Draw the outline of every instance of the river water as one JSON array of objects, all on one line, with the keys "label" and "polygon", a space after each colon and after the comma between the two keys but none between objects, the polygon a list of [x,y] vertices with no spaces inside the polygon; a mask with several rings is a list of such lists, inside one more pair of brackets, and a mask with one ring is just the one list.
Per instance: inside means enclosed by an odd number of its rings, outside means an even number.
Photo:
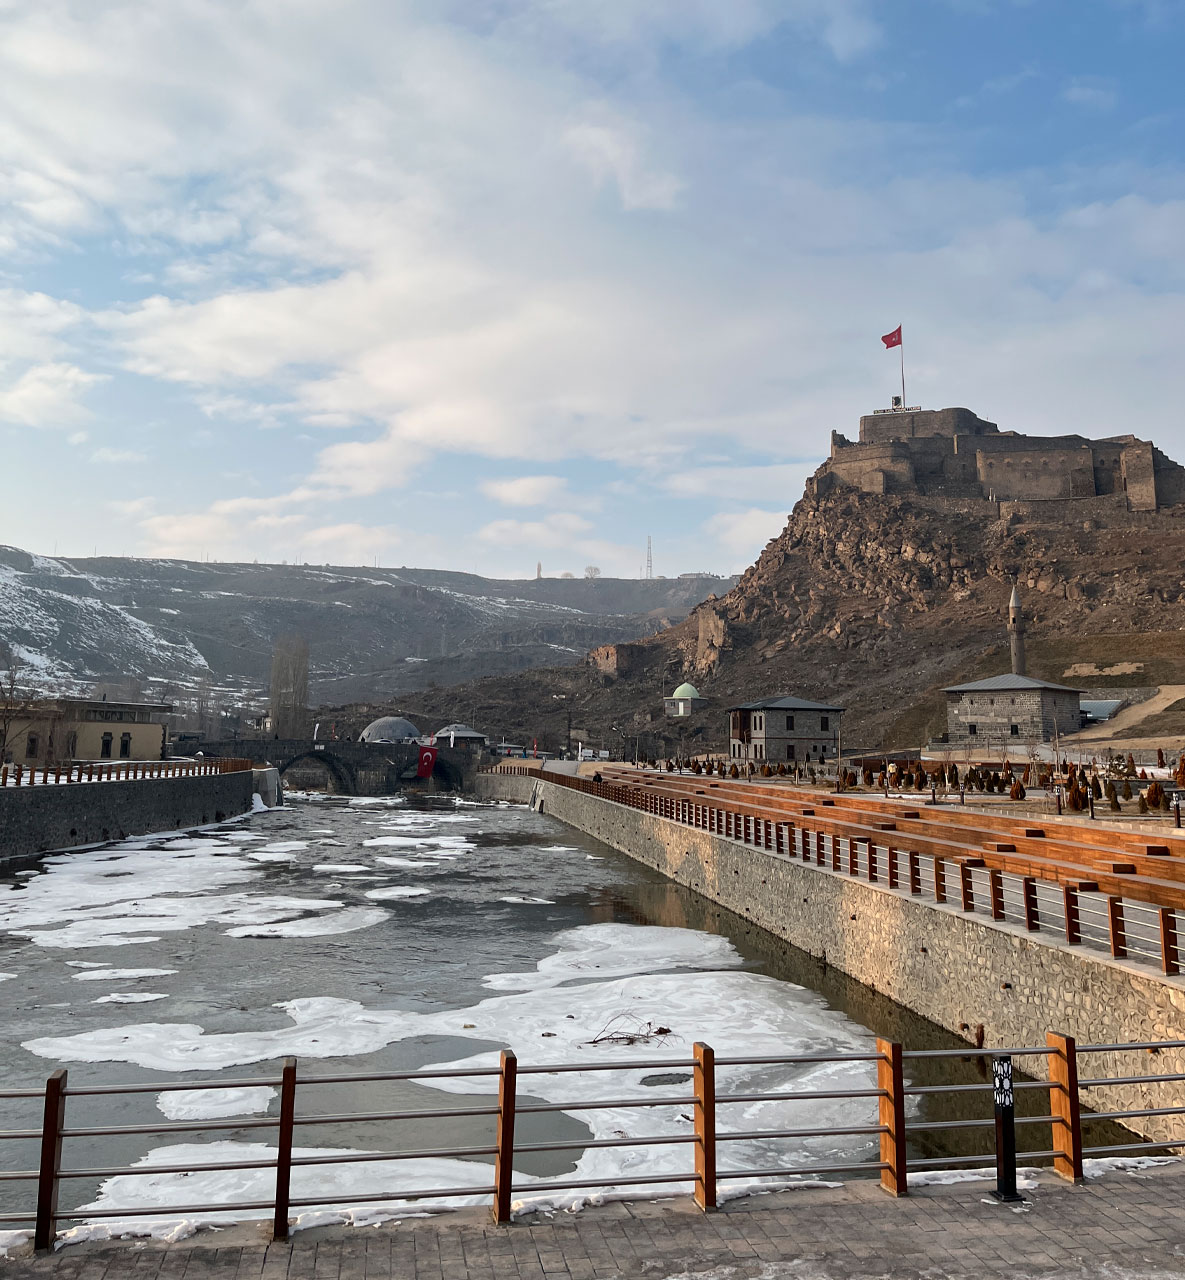
[{"label": "river water", "polygon": [[[951,1037],[587,836],[523,808],[449,798],[365,800],[309,796],[222,826],[47,857],[34,869],[0,880],[0,1071],[6,1087],[39,1087],[53,1067],[67,1066],[70,1086],[278,1077],[281,1059],[296,1055],[302,1075],[405,1071],[432,1065],[487,1066],[512,1047],[523,1067],[578,1061],[686,1058],[697,1039],[711,1043],[719,1055],[868,1052],[879,1033],[917,1047],[954,1045]],[[581,1101],[687,1096],[689,1072],[639,1068],[625,1073],[521,1075],[519,1101],[566,1104],[564,1111],[520,1114],[517,1143],[572,1142],[570,1152],[520,1153],[515,1163],[526,1203],[571,1205],[588,1192],[531,1192],[534,1179],[677,1175],[691,1168],[690,1147],[583,1147],[588,1138],[688,1133],[688,1106],[581,1109]],[[244,1127],[249,1118],[277,1114],[275,1090],[266,1085],[218,1092],[87,1096],[69,1099],[68,1126],[157,1125],[220,1118],[235,1126],[224,1131],[68,1138],[65,1168],[99,1168],[266,1160],[275,1130]],[[297,1168],[294,1196],[404,1195],[413,1189],[459,1188],[447,1203],[484,1203],[491,1174],[488,1154]],[[275,1173],[259,1171],[80,1178],[64,1185],[62,1209],[244,1202],[268,1197]],[[365,1124],[348,1119],[297,1128],[297,1146],[307,1155],[488,1146],[494,1122],[485,1116]],[[298,1091],[298,1114],[489,1107],[493,1081],[308,1084]],[[722,1145],[721,1168],[797,1169],[808,1163],[858,1163],[877,1159],[873,1138],[854,1135],[793,1141],[752,1139]],[[875,1101],[742,1104],[721,1111],[722,1129],[875,1124]],[[732,1068],[720,1072],[720,1091],[869,1088],[871,1064]],[[36,1100],[0,1100],[0,1128],[34,1128],[41,1122]],[[35,1142],[3,1143],[4,1168],[36,1168]],[[33,1187],[6,1183],[0,1203],[8,1211],[30,1205]],[[345,1214],[363,1222],[400,1205]],[[983,1059],[968,1059],[967,1079],[982,1078]],[[334,1216],[305,1210],[305,1226]]]}]

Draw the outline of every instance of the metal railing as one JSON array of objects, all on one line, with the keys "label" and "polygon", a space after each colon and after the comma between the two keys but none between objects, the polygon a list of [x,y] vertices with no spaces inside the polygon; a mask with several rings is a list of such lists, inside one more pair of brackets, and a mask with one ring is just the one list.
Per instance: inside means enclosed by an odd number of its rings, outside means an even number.
[{"label": "metal railing", "polygon": [[252,760],[229,758],[210,758],[199,760],[108,761],[72,762],[55,764],[24,765],[17,763],[0,765],[0,786],[38,786],[220,775],[248,770],[254,768]]},{"label": "metal railing", "polygon": [[[1056,1174],[1073,1181],[1082,1179],[1084,1156],[1161,1152],[1185,1146],[1185,1136],[1165,1141],[1083,1145],[1084,1126],[1143,1117],[1185,1116],[1185,1071],[1079,1076],[1080,1057],[1185,1050],[1185,1041],[1076,1045],[1073,1038],[1050,1033],[1046,1045],[998,1049],[905,1050],[897,1043],[878,1038],[874,1050],[852,1053],[717,1057],[709,1045],[696,1042],[689,1057],[520,1065],[514,1053],[503,1050],[498,1066],[388,1072],[298,1075],[296,1059],[286,1059],[279,1077],[70,1087],[65,1068],[52,1072],[43,1089],[0,1089],[0,1099],[41,1101],[41,1126],[0,1131],[0,1153],[14,1141],[40,1142],[39,1167],[0,1170],[0,1182],[32,1184],[36,1199],[23,1211],[0,1213],[0,1225],[33,1224],[36,1248],[51,1248],[60,1222],[269,1212],[275,1239],[287,1238],[293,1209],[490,1196],[495,1222],[509,1221],[516,1191],[536,1196],[562,1190],[688,1185],[702,1210],[715,1208],[719,1183],[744,1179],[764,1184],[853,1173],[878,1175],[883,1188],[898,1197],[908,1192],[908,1171],[989,1164],[994,1154],[919,1156],[910,1146],[931,1150],[936,1139],[964,1130],[996,1128],[997,1177],[1015,1179],[1016,1159],[1052,1162]],[[63,1158],[66,1145],[77,1139],[238,1130],[274,1130],[277,1142],[265,1158],[202,1164],[142,1164],[134,1167],[72,1166]],[[275,1179],[266,1196],[209,1203],[62,1209],[58,1200],[63,1183],[100,1179],[273,1169]],[[70,1101],[183,1090],[196,1091],[262,1086],[279,1088],[277,1116],[108,1126],[66,1113]],[[293,1169],[407,1161],[434,1157],[492,1160],[489,1179],[461,1187],[407,1187],[371,1193],[292,1195]],[[488,1141],[452,1148],[293,1154],[297,1127],[438,1121],[457,1117],[486,1119],[494,1129]],[[497,1086],[497,1100],[448,1109],[410,1108],[328,1113],[298,1110],[298,1092],[338,1084],[426,1083],[458,1078],[487,1079]],[[692,1156],[684,1168],[659,1173],[515,1179],[515,1157],[613,1147],[648,1148],[688,1145]],[[690,1071],[690,1090],[671,1096],[570,1099],[562,1102],[519,1102],[520,1077],[641,1071]],[[521,1115],[681,1107],[685,1132],[648,1134],[644,1120],[635,1131],[603,1138],[517,1142],[515,1121]],[[802,1160],[751,1168],[718,1160],[728,1144],[758,1140],[795,1142],[828,1137],[868,1139],[870,1159]],[[818,1068],[841,1064],[867,1066],[867,1078],[847,1089],[729,1089],[737,1069],[760,1067]],[[808,1104],[823,1100],[853,1104],[841,1123],[741,1130],[721,1121],[734,1107],[768,1103]],[[926,1120],[920,1104],[940,1094],[994,1093],[994,1117]],[[1082,1090],[1101,1100],[1147,1085],[1172,1085],[1166,1105],[1083,1111]],[[1012,1089],[1045,1093],[1049,1105],[1035,1114],[1013,1115]],[[1046,1062],[1046,1078],[1012,1083],[1011,1062],[1016,1056]],[[1048,1127],[1046,1144],[1015,1150],[1015,1127]],[[975,1080],[953,1078],[963,1064],[978,1063],[984,1074]],[[906,1072],[913,1069],[942,1083],[906,1083]],[[999,1082],[1002,1065],[1007,1064],[1008,1097],[1001,1101]]]},{"label": "metal railing", "polygon": [[717,802],[706,795],[673,795],[638,785],[604,781],[504,766],[498,772],[529,777],[603,798],[707,833],[911,896],[923,897],[998,921],[1018,925],[1033,933],[1055,932],[1070,946],[1081,946],[1155,966],[1168,977],[1180,974],[1185,963],[1185,934],[1177,908],[1101,892],[1085,867],[1078,883],[1061,883],[990,867],[972,852],[945,855],[911,851],[899,846],[910,841],[906,832],[880,842],[869,836],[845,836],[809,825],[808,820],[777,816],[768,818]]}]

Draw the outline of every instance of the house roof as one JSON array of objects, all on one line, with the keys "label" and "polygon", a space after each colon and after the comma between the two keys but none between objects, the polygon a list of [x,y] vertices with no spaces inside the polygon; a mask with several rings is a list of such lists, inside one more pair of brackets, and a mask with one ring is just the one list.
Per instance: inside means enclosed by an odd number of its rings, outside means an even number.
[{"label": "house roof", "polygon": [[791,696],[782,696],[758,700],[729,708],[729,710],[815,710],[825,712],[844,712],[844,707],[822,704]]},{"label": "house roof", "polygon": [[1082,691],[1058,684],[1029,677],[1008,673],[977,681],[955,686],[948,687],[943,691],[949,693],[1027,691],[1042,689],[1061,692],[1080,693]]}]

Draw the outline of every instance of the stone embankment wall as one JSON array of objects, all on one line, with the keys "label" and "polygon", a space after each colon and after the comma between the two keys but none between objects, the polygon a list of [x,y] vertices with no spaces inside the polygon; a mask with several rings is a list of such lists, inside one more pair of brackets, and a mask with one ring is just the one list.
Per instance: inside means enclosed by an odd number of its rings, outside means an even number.
[{"label": "stone embankment wall", "polygon": [[[1048,934],[1032,936],[1014,926],[966,916],[954,907],[923,902],[885,887],[862,882],[531,777],[482,774],[476,780],[477,793],[487,798],[541,803],[543,811],[650,866],[943,1027],[973,1041],[981,1027],[986,1049],[1043,1045],[1048,1031],[1074,1036],[1082,1045],[1185,1039],[1185,984],[1132,964],[1055,943]],[[1185,1072],[1185,1054],[1167,1050],[1154,1057],[1142,1052],[1080,1055],[1079,1070],[1082,1078]],[[1098,1111],[1182,1105],[1180,1084],[1149,1084],[1083,1091],[1083,1102]],[[1126,1127],[1155,1140],[1185,1137],[1185,1117],[1129,1118]],[[1041,1060],[1018,1060],[1017,1066],[1043,1077]]]},{"label": "stone embankment wall", "polygon": [[48,851],[216,822],[252,810],[253,774],[251,770],[218,775],[0,788],[0,872]]}]

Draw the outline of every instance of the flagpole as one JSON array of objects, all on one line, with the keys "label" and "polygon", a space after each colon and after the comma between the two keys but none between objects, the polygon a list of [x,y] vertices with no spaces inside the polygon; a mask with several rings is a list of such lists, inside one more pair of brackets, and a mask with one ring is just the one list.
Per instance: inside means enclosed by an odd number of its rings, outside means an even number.
[{"label": "flagpole", "polygon": [[900,350],[901,370],[902,400],[902,408],[904,409],[907,405],[905,389],[903,350],[903,336],[899,346]]}]

